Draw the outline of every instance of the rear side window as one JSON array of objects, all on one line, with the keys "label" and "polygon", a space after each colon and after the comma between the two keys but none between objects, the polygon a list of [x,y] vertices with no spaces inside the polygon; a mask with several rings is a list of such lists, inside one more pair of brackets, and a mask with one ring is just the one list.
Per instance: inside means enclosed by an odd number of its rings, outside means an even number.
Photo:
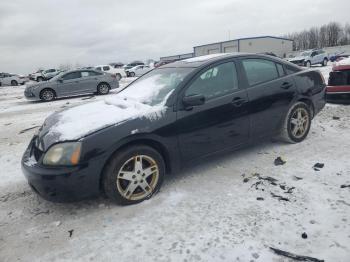
[{"label": "rear side window", "polygon": [[69,73],[63,76],[62,78],[65,80],[69,80],[79,78],[81,77],[81,73],[79,72],[71,72],[73,73]]},{"label": "rear side window", "polygon": [[287,65],[286,64],[285,68],[287,75],[293,74],[300,71],[300,70],[297,69],[297,68]]},{"label": "rear side window", "polygon": [[247,60],[243,60],[243,66],[245,70],[249,85],[252,86],[261,83],[267,82],[272,80],[278,78],[278,74],[276,66],[274,62],[268,60],[262,59],[245,59]]},{"label": "rear side window", "polygon": [[282,65],[277,63],[276,65],[279,76],[281,77],[285,75],[285,73]]},{"label": "rear side window", "polygon": [[101,67],[97,67],[96,70],[101,71],[102,71]]},{"label": "rear side window", "polygon": [[186,91],[185,96],[189,96],[193,95],[198,94],[204,95],[207,100],[222,96],[232,92],[238,89],[238,85],[236,68],[234,62],[228,62],[213,67],[209,69],[196,78],[196,79],[189,87]]},{"label": "rear side window", "polygon": [[93,76],[102,75],[102,73],[92,71],[88,71],[89,76]]},{"label": "rear side window", "polygon": [[331,86],[335,86],[350,85],[350,70],[346,70],[344,71],[340,71],[330,72],[329,77],[328,84]]},{"label": "rear side window", "polygon": [[110,68],[109,66],[103,66],[103,71],[107,71],[111,69]]}]

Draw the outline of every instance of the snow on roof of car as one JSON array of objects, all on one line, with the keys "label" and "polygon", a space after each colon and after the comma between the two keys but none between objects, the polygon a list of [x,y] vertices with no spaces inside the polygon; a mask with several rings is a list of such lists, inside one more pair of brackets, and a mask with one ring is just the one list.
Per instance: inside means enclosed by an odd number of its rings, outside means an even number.
[{"label": "snow on roof of car", "polygon": [[203,62],[214,58],[230,55],[229,53],[216,53],[218,54],[213,54],[201,56],[190,58],[189,58],[181,61],[183,62],[192,63],[199,62]]}]

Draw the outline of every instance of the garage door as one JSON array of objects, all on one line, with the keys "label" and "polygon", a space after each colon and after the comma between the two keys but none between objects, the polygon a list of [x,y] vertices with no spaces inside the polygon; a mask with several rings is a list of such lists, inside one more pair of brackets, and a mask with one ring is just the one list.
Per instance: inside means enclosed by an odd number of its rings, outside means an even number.
[{"label": "garage door", "polygon": [[227,46],[229,47],[224,47],[224,52],[227,53],[238,52],[238,50],[236,46]]},{"label": "garage door", "polygon": [[208,54],[214,54],[219,53],[219,49],[217,48],[215,49],[208,49]]}]

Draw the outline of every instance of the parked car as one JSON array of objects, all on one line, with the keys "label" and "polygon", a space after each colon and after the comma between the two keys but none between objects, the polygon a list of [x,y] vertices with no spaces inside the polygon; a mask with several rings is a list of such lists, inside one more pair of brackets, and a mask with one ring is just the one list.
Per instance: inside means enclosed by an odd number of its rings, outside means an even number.
[{"label": "parked car", "polygon": [[335,54],[331,56],[330,57],[330,61],[333,62],[338,62],[346,58],[350,57],[350,55],[344,52],[343,53]]},{"label": "parked car", "polygon": [[310,67],[313,65],[319,64],[323,66],[326,66],[329,60],[329,58],[327,54],[324,50],[318,49],[314,49],[316,50],[310,50],[302,52],[299,56],[289,59],[290,62],[300,66]]},{"label": "parked car", "polygon": [[303,141],[309,133],[312,119],[325,105],[325,83],[319,70],[304,70],[288,62],[269,56],[253,54],[218,54],[188,59],[157,68],[139,78],[117,94],[104,100],[75,107],[49,116],[31,141],[23,156],[22,167],[30,186],[40,195],[49,200],[56,201],[71,201],[77,198],[84,198],[96,195],[102,190],[115,202],[121,204],[130,204],[137,203],[149,198],[159,190],[166,172],[177,172],[184,166],[216,153],[234,150],[258,140],[276,137],[290,143],[297,143]]},{"label": "parked car", "polygon": [[123,68],[124,64],[120,62],[116,62],[118,63],[112,63],[108,64],[115,68]]},{"label": "parked car", "polygon": [[120,81],[123,77],[125,78],[127,76],[125,71],[121,68],[114,68],[113,66],[107,65],[97,65],[99,66],[95,66],[95,68],[96,70],[106,72],[110,74],[115,75],[118,81]]},{"label": "parked car", "polygon": [[119,87],[118,81],[116,79],[115,75],[108,74],[100,72],[93,70],[83,70],[73,70],[62,73],[52,78],[48,81],[35,84],[27,86],[24,92],[25,97],[30,100],[34,100],[51,101],[56,98],[63,97],[79,95],[91,93],[96,93],[102,95],[106,94],[111,90]]},{"label": "parked car", "polygon": [[138,65],[145,65],[144,63],[139,61],[134,61],[136,62],[133,62],[123,66],[124,70],[127,70],[132,68]]},{"label": "parked car", "polygon": [[42,72],[45,70],[41,70],[41,69],[33,73],[29,74],[29,79],[35,81],[39,82],[44,80],[43,75],[42,77]]},{"label": "parked car", "polygon": [[20,78],[18,75],[6,73],[0,73],[0,86],[16,86],[20,84],[23,85],[25,83],[25,79]]},{"label": "parked car", "polygon": [[151,66],[145,65],[139,65],[137,66],[136,66],[130,69],[126,70],[126,72],[127,76],[132,77],[136,77],[134,76],[138,77],[150,71],[151,70],[153,69],[149,67]]},{"label": "parked car", "polygon": [[332,102],[340,102],[345,103],[343,102],[349,103],[350,101],[350,65],[340,65],[333,67],[332,73],[331,71],[329,75],[328,85],[326,90],[327,96],[327,101]]},{"label": "parked car", "polygon": [[46,80],[46,81],[61,73],[61,71],[57,69],[48,69],[41,72],[42,76],[42,80],[39,76],[38,81]]}]

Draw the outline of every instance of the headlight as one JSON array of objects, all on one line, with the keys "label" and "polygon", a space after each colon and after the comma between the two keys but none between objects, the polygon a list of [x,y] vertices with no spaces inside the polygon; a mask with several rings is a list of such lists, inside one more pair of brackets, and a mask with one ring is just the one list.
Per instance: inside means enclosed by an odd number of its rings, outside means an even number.
[{"label": "headlight", "polygon": [[77,165],[79,162],[81,150],[81,143],[79,142],[71,142],[67,143],[57,144],[53,146],[45,153],[43,161],[43,164],[46,165],[56,166],[61,165],[68,165],[70,166]]}]

